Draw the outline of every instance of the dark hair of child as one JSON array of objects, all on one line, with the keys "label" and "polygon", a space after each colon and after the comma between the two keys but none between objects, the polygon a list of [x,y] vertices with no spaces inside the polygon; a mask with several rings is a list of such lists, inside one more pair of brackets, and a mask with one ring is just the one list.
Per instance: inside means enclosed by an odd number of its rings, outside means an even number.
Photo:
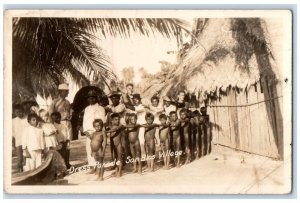
[{"label": "dark hair of child", "polygon": [[151,97],[151,102],[154,100],[158,100],[160,99],[156,96],[152,96],[154,97]]},{"label": "dark hair of child", "polygon": [[38,119],[40,117],[35,113],[30,113],[29,115],[28,113],[27,120],[29,123],[31,119],[34,118]]},{"label": "dark hair of child", "polygon": [[187,114],[188,113],[187,109],[183,108],[184,109],[181,109],[179,113],[181,114],[182,113],[186,113]]},{"label": "dark hair of child", "polygon": [[54,112],[50,115],[52,116],[50,117],[55,116],[59,118],[61,118],[61,114],[58,112]]},{"label": "dark hair of child", "polygon": [[116,117],[120,118],[120,115],[118,113],[115,113],[111,114],[111,119],[115,118]]},{"label": "dark hair of child", "polygon": [[103,128],[103,121],[100,119],[96,119],[93,121],[93,125],[94,127],[95,123],[99,123]]},{"label": "dark hair of child", "polygon": [[169,113],[169,117],[170,116],[174,114],[176,114],[176,111],[172,111]]},{"label": "dark hair of child", "polygon": [[137,119],[137,115],[133,113],[129,115],[129,118],[134,117],[136,119]]},{"label": "dark hair of child", "polygon": [[145,116],[145,119],[150,118],[154,120],[154,115],[153,114],[148,112]]},{"label": "dark hair of child", "polygon": [[159,120],[163,119],[167,119],[167,116],[165,114],[161,114],[159,117]]},{"label": "dark hair of child", "polygon": [[200,112],[197,110],[196,110],[192,112],[192,117],[199,117],[200,116]]}]

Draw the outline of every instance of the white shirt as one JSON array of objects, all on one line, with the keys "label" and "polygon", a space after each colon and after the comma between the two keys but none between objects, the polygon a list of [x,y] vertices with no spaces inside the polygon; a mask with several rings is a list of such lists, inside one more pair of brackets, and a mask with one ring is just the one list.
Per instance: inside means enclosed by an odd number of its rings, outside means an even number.
[{"label": "white shirt", "polygon": [[58,145],[57,140],[57,131],[55,127],[52,123],[44,123],[42,124],[42,128],[44,135],[45,143],[46,147],[56,147]]},{"label": "white shirt", "polygon": [[137,123],[140,124],[145,124],[146,122],[145,118],[146,112],[145,106],[142,104],[138,104],[140,105],[134,106],[135,108],[135,112],[137,116]]},{"label": "white shirt", "polygon": [[96,119],[101,119],[104,123],[105,121],[105,109],[97,103],[96,104],[87,106],[84,111],[83,122],[83,131],[94,131],[93,125],[93,121]]},{"label": "white shirt", "polygon": [[150,112],[154,115],[154,123],[159,123],[159,115],[163,113],[164,109],[163,110],[163,106],[158,105],[157,107],[152,106],[152,104],[148,107],[150,108]]},{"label": "white shirt", "polygon": [[44,149],[45,147],[45,143],[43,134],[43,130],[41,128],[30,126],[32,125],[28,125],[23,131],[22,138],[22,147],[24,150],[27,146],[28,151],[39,150]]},{"label": "white shirt", "polygon": [[61,115],[61,120],[69,120],[70,118],[71,110],[71,106],[69,101],[65,99],[59,98],[56,99],[55,98],[49,108],[49,115],[56,111],[60,113]]},{"label": "white shirt", "polygon": [[158,105],[157,107],[152,106],[152,104],[148,107],[150,108],[150,112],[154,114],[155,115],[160,115],[163,111],[163,109],[164,111],[163,106]]},{"label": "white shirt", "polygon": [[176,106],[171,104],[167,107],[168,106],[164,105],[164,111],[167,116],[169,116],[169,115],[171,111],[175,111],[176,113]]},{"label": "white shirt", "polygon": [[26,118],[20,119],[22,118],[17,117],[12,120],[12,135],[15,139],[15,146],[19,146],[22,145],[22,135],[25,128],[29,125]]},{"label": "white shirt", "polygon": [[45,136],[48,136],[56,133],[57,130],[56,129],[54,125],[55,124],[49,123],[43,123],[42,125],[42,129],[44,133]]}]

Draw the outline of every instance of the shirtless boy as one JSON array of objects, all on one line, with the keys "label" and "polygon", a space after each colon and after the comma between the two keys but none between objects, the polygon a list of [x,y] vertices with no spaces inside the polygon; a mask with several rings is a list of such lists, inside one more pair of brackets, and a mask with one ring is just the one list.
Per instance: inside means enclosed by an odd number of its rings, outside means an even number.
[{"label": "shirtless boy", "polygon": [[164,156],[163,155],[164,163],[164,167],[165,169],[169,169],[170,155],[169,157],[170,145],[170,131],[169,126],[167,123],[167,117],[165,114],[161,114],[159,117],[161,124],[159,128],[159,135],[161,148],[163,152]]},{"label": "shirtless boy", "polygon": [[212,138],[211,136],[209,116],[207,113],[207,111],[206,107],[201,107],[200,110],[201,115],[200,118],[200,123],[202,135],[202,150],[201,150],[203,155],[210,153],[211,149],[211,143],[210,143]]},{"label": "shirtless boy", "polygon": [[154,119],[154,115],[151,113],[147,113],[145,117],[146,123],[146,124],[142,126],[145,127],[145,145],[147,157],[147,163],[148,169],[153,172],[154,170],[154,165],[155,147],[155,135],[156,127],[158,127],[158,125],[157,124],[153,124]]},{"label": "shirtless boy", "polygon": [[200,112],[197,110],[196,110],[192,112],[192,117],[191,122],[193,130],[193,142],[192,140],[193,145],[193,149],[196,149],[196,159],[199,159],[201,155],[200,151],[201,141],[201,134],[200,117]]},{"label": "shirtless boy", "polygon": [[[137,125],[137,115],[135,114],[129,114],[129,118],[128,116],[129,122],[127,127],[126,125],[126,130],[125,132],[127,133],[129,142],[130,144],[130,149],[132,156],[134,169],[133,172],[134,173],[138,172],[140,175],[142,172],[141,153],[141,149],[138,134],[139,136],[139,129],[140,125]],[[137,161],[138,163],[138,171],[137,168]]]},{"label": "shirtless boy", "polygon": [[186,157],[185,164],[186,164],[190,163],[191,159],[190,148],[190,120],[187,116],[188,111],[184,108],[180,110],[179,115],[180,113],[180,117],[181,127],[180,125],[182,136],[184,139],[184,145]]},{"label": "shirtless boy", "polygon": [[99,163],[96,166],[96,175],[98,176],[98,180],[103,181],[104,169],[103,163],[104,159],[106,144],[107,140],[106,139],[106,135],[104,131],[103,130],[103,121],[100,119],[95,119],[93,123],[93,126],[95,130],[95,132],[90,135],[91,142],[90,146],[91,146],[92,153],[91,156],[94,157],[95,161]]},{"label": "shirtless boy", "polygon": [[123,130],[124,129],[122,125],[120,125],[120,116],[118,113],[115,113],[111,114],[111,128],[106,130],[106,134],[107,132],[109,134],[112,141],[112,143],[114,146],[115,153],[117,161],[116,174],[117,177],[121,177],[121,172],[123,163],[122,158],[122,139],[124,135]]},{"label": "shirtless boy", "polygon": [[[181,124],[178,118],[177,117],[177,113],[175,111],[171,111],[169,115],[170,123],[170,134],[173,141],[172,146],[173,144],[174,151],[180,152],[179,151],[181,150],[180,135],[180,124]],[[180,154],[179,156],[175,156],[175,163],[176,167],[180,167]]]}]

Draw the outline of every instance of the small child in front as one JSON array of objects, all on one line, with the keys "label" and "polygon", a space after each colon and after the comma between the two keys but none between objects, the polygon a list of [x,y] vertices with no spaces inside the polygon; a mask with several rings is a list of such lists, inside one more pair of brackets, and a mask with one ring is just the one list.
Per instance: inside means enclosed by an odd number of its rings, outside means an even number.
[{"label": "small child in front", "polygon": [[170,132],[169,125],[167,125],[167,117],[165,114],[161,114],[159,117],[161,124],[159,128],[159,134],[161,149],[163,151],[164,167],[165,169],[169,169],[169,164],[170,158],[169,154],[170,146]]},{"label": "small child in front", "polygon": [[201,134],[200,117],[200,112],[198,110],[194,110],[196,111],[193,111],[192,116],[191,123],[193,131],[193,137],[192,141],[193,145],[193,149],[195,149],[197,150],[193,152],[196,152],[196,159],[199,159],[201,155],[200,151],[201,143]]},{"label": "small child in front", "polygon": [[27,118],[29,125],[24,130],[22,137],[22,143],[23,153],[26,158],[26,166],[27,170],[32,170],[36,168],[41,165],[42,159],[42,153],[45,148],[45,143],[42,129],[37,127],[38,123],[38,115],[34,113],[30,113]]},{"label": "small child in front", "polygon": [[190,146],[190,137],[191,139],[190,130],[190,120],[187,115],[188,113],[188,111],[184,108],[182,109],[181,109],[179,113],[180,113],[181,131],[182,134],[184,139],[184,145],[186,157],[185,164],[186,164],[190,163],[191,159]]},{"label": "small child in front", "polygon": [[46,110],[42,109],[39,111],[39,115],[42,120],[41,125],[41,127],[43,131],[45,142],[45,146],[47,150],[51,150],[56,149],[57,145],[58,147],[58,142],[56,136],[57,136],[57,132],[56,128],[53,124],[49,122],[49,114]]},{"label": "small child in front", "polygon": [[95,119],[93,122],[93,126],[95,130],[90,136],[91,142],[90,146],[91,146],[92,153],[91,156],[93,156],[96,162],[100,165],[94,167],[96,167],[96,172],[99,181],[103,181],[104,170],[104,166],[103,165],[105,152],[106,146],[107,141],[105,132],[103,130],[103,121],[100,119]]},{"label": "small child in front", "polygon": [[147,113],[145,117],[146,121],[146,124],[142,126],[145,127],[145,143],[147,158],[147,163],[148,169],[153,172],[154,170],[154,165],[155,147],[155,135],[156,127],[158,127],[158,125],[157,124],[153,124],[154,120],[154,115],[151,113]]},{"label": "small child in front", "polygon": [[115,113],[111,114],[111,124],[110,129],[108,129],[107,128],[106,133],[109,133],[110,137],[114,146],[114,153],[116,154],[117,164],[116,171],[116,175],[117,177],[121,177],[123,163],[122,156],[122,141],[124,134],[123,130],[124,130],[123,126],[121,125],[120,124],[120,116],[118,113]]},{"label": "small child in front", "polygon": [[[130,145],[131,155],[132,153],[133,164],[134,168],[133,173],[138,172],[140,175],[142,172],[141,153],[141,148],[139,138],[139,133],[140,125],[137,124],[137,115],[135,114],[130,114],[129,117],[129,123],[127,127],[126,125],[126,131]],[[137,167],[137,161],[138,163],[138,170]]]},{"label": "small child in front", "polygon": [[210,143],[212,138],[211,136],[210,125],[209,114],[208,116],[206,107],[201,107],[200,110],[201,115],[200,118],[201,133],[202,145],[202,150],[201,148],[202,155],[206,155],[206,154],[210,153],[211,149],[211,143]]},{"label": "small child in front", "polygon": [[[177,115],[176,111],[171,111],[169,116],[170,122],[170,134],[172,138],[173,142],[172,144],[173,146],[174,151],[180,152],[179,151],[181,150],[180,133],[180,124],[181,124],[178,118],[177,119]],[[176,167],[180,167],[180,154],[179,156],[175,156],[175,165]]]}]

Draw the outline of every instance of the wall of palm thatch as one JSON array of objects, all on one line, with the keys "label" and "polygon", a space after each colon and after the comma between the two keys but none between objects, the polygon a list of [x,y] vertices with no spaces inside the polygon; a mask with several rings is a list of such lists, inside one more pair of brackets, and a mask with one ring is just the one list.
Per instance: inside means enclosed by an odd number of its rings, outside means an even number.
[{"label": "wall of palm thatch", "polygon": [[[280,33],[280,23],[257,18],[234,18],[230,19],[202,19],[197,33],[196,40],[192,41],[185,53],[181,53],[178,64],[170,80],[165,83],[162,94],[170,94],[176,89],[183,88],[189,92],[197,93],[202,105],[207,105],[212,125],[213,140],[214,144],[219,144],[240,150],[265,156],[282,159],[283,157],[283,130],[282,107],[282,86],[283,82],[282,75],[280,71],[280,51],[277,46],[277,41],[283,33]],[[272,29],[272,33],[268,32]]]}]

